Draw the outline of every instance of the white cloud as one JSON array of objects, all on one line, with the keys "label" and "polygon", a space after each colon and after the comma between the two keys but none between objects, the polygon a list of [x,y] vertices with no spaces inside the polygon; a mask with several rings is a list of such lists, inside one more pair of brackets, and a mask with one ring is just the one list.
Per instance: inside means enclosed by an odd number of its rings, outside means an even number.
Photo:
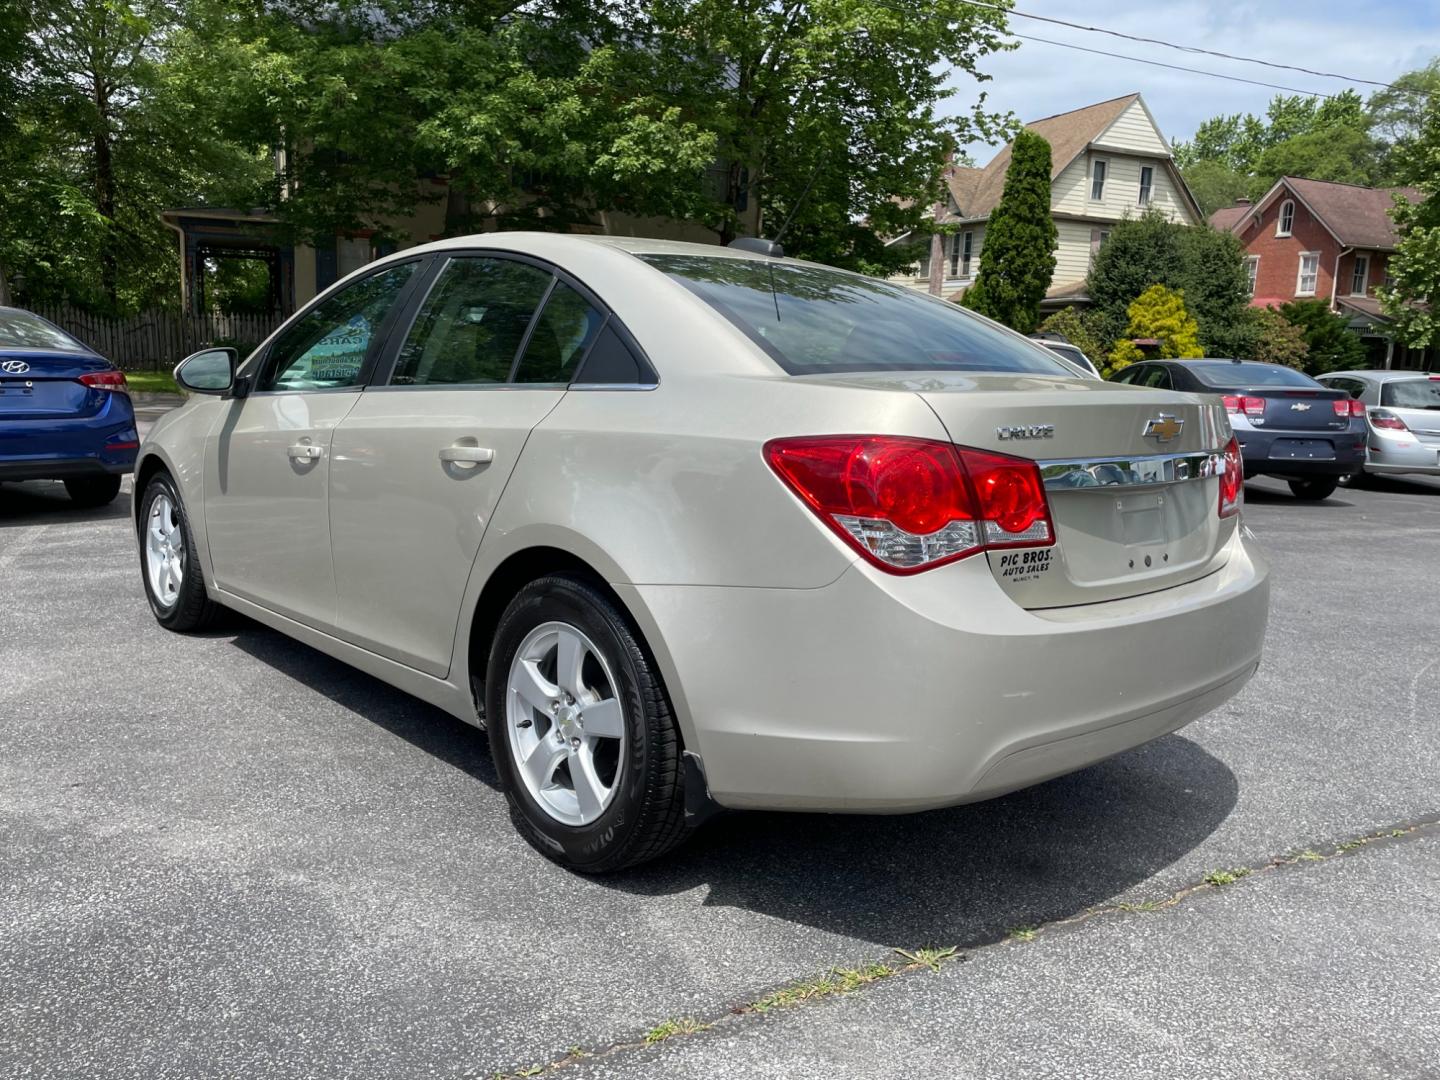
[{"label": "white cloud", "polygon": [[[1367,79],[1384,80],[1421,66],[1440,53],[1440,7],[1414,0],[1386,0],[1364,4],[1326,0],[1303,5],[1242,0],[1232,3],[1162,3],[1114,0],[1107,4],[1072,0],[1017,0],[1019,10],[1152,38]],[[1017,51],[989,58],[980,65],[993,79],[980,85],[966,76],[956,80],[952,111],[963,114],[981,89],[988,92],[987,107],[1032,120],[1137,91],[1142,93],[1168,139],[1188,139],[1200,121],[1221,113],[1258,112],[1280,91],[1114,59],[1024,40]],[[1017,17],[1009,21],[1017,33],[1282,85],[1301,91],[1338,92],[1348,83],[1185,52]],[[991,150],[977,143],[968,150],[983,165]],[[1356,85],[1363,94],[1374,88]]]}]

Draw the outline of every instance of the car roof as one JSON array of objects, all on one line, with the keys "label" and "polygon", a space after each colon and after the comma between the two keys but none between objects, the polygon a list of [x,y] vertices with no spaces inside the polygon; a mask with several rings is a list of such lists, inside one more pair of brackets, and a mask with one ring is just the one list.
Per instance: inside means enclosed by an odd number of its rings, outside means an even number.
[{"label": "car roof", "polygon": [[[567,247],[574,251],[602,247],[633,255],[686,255],[775,264],[818,267],[823,265],[803,260],[771,256],[726,246],[640,237],[590,235],[531,231],[502,231],[451,237],[404,249],[389,258],[460,249],[488,248],[553,258],[562,255]],[[840,273],[849,273],[836,267],[822,267]]]},{"label": "car roof", "polygon": [[1427,379],[1432,377],[1432,373],[1406,370],[1369,369],[1365,370],[1333,371],[1325,373],[1317,378],[1334,377],[1356,377],[1378,382],[1382,382],[1402,380]]}]

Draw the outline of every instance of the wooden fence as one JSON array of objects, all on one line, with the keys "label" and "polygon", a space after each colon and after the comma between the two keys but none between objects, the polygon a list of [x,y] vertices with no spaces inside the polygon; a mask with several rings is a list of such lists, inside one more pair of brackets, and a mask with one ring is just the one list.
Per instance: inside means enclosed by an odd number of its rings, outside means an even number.
[{"label": "wooden fence", "polygon": [[36,312],[81,340],[124,370],[139,371],[167,370],[191,353],[212,344],[229,344],[240,348],[242,356],[270,334],[283,320],[279,314],[257,315],[189,315],[166,311],[151,311],[124,318],[106,318],[66,306],[36,307]]}]

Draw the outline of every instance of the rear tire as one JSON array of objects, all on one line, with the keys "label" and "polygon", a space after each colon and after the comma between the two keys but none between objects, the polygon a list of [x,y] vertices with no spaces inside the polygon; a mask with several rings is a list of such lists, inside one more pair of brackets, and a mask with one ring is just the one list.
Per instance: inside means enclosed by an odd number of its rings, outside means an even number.
[{"label": "rear tire", "polygon": [[1333,478],[1306,480],[1292,480],[1288,482],[1291,490],[1296,498],[1305,501],[1318,501],[1326,499],[1335,492],[1339,479]]},{"label": "rear tire", "polygon": [[[627,868],[663,855],[687,838],[680,737],[657,671],[624,612],[608,596],[581,578],[556,575],[541,578],[521,588],[500,619],[491,648],[486,679],[486,717],[494,764],[504,788],[517,829],[539,852],[563,866],[583,873],[603,873]],[[578,652],[574,679],[561,671],[562,640]],[[520,694],[522,684],[541,697],[534,706]],[[605,706],[605,734],[601,734],[601,705]]]},{"label": "rear tire", "polygon": [[66,478],[63,482],[70,500],[77,506],[83,508],[97,508],[108,504],[113,501],[120,491],[122,479],[119,475],[107,474],[96,476],[85,476]]},{"label": "rear tire", "polygon": [[142,578],[150,607],[159,625],[176,632],[188,632],[202,629],[212,622],[221,608],[207,597],[192,531],[176,486],[168,474],[162,472],[155,475],[146,486],[140,502],[139,531]]}]

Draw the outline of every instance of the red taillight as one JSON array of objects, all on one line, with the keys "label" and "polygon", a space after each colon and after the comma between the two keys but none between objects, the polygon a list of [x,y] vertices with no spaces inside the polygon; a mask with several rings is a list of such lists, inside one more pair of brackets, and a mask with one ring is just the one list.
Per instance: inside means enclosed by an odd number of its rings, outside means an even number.
[{"label": "red taillight", "polygon": [[1346,398],[1332,401],[1334,412],[1337,417],[1363,417],[1367,413],[1364,403],[1357,399],[1350,399]]},{"label": "red taillight", "polygon": [[123,372],[116,370],[107,370],[88,373],[79,377],[79,381],[88,387],[111,392],[128,392],[128,383]]},{"label": "red taillight", "polygon": [[1232,435],[1223,452],[1222,459],[1223,470],[1220,475],[1219,494],[1219,516],[1223,518],[1236,514],[1240,511],[1243,498],[1243,463],[1238,438]]},{"label": "red taillight", "polygon": [[1376,428],[1403,431],[1408,431],[1408,427],[1402,419],[1394,414],[1381,409],[1377,409],[1370,413],[1368,418],[1371,425]]},{"label": "red taillight", "polygon": [[1223,395],[1222,400],[1228,413],[1233,414],[1243,413],[1248,416],[1264,416],[1266,405],[1265,399],[1259,397],[1232,395]]},{"label": "red taillight", "polygon": [[1349,403],[1350,407],[1350,415],[1356,417],[1364,417],[1366,414],[1366,407],[1364,403],[1358,399],[1351,399]]},{"label": "red taillight", "polygon": [[1054,533],[1039,471],[1034,461],[922,439],[888,436],[834,436],[776,439],[764,446],[766,460],[779,477],[833,530],[876,566],[895,573],[913,573],[972,555],[991,547],[1042,546],[1053,543]]}]

